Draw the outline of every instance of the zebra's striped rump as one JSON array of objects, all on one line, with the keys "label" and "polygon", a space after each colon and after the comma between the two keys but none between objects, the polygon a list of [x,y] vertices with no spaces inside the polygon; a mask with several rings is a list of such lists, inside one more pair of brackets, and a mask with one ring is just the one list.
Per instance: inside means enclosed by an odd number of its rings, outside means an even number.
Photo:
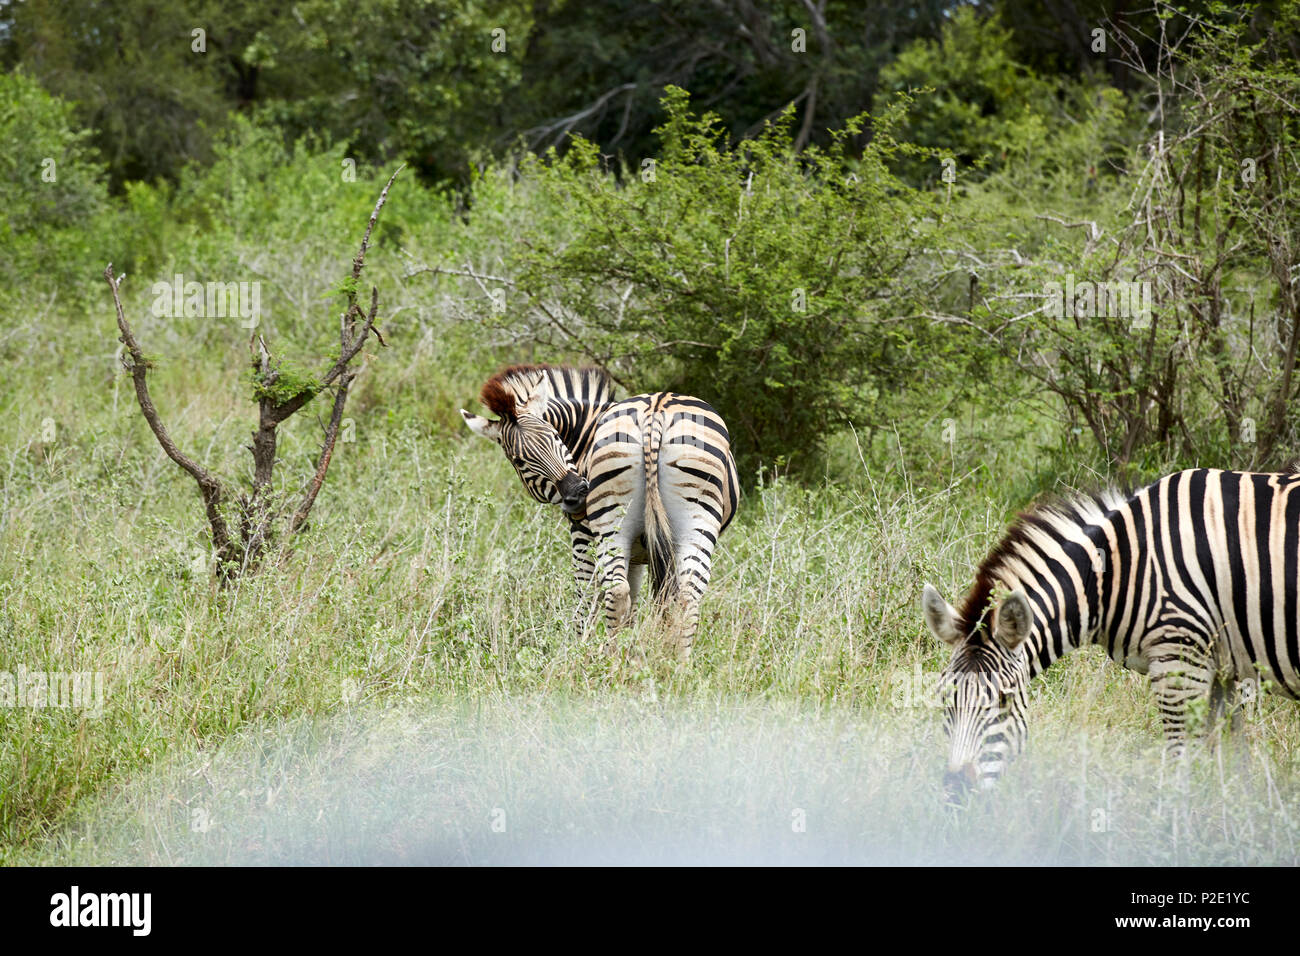
[{"label": "zebra's striped rump", "polygon": [[1189,735],[1194,701],[1210,698],[1212,719],[1231,704],[1245,682],[1295,699],[1300,689],[1300,475],[1192,469],[1167,476],[1127,497],[1113,492],[1055,503],[1022,515],[977,571],[975,584],[958,612],[927,584],[922,603],[931,631],[954,650],[943,678],[950,683],[974,676],[973,689],[953,692],[947,719],[951,748],[949,773],[984,780],[986,768],[1000,770],[1023,745],[1027,683],[1065,653],[1090,642],[1103,646],[1113,661],[1151,677],[1170,752],[1182,754]]},{"label": "zebra's striped rump", "polygon": [[569,516],[575,579],[579,593],[579,628],[585,632],[595,591],[603,595],[608,630],[615,631],[630,620],[645,567],[650,566],[655,593],[670,606],[674,639],[683,657],[689,650],[698,622],[698,603],[707,587],[713,550],[739,499],[739,484],[725,424],[711,405],[692,397],[663,391],[614,401],[609,376],[601,370],[542,366],[512,366],[487,381],[480,398],[500,418],[493,422],[461,410],[470,429],[501,444],[529,492],[536,500],[561,504]]}]

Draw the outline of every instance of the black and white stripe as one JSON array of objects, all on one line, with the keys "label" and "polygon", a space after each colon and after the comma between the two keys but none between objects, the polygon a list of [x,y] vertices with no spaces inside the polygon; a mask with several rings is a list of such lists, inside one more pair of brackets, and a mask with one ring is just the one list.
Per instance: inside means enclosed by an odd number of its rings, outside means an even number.
[{"label": "black and white stripe", "polygon": [[495,422],[461,411],[471,429],[501,444],[530,494],[539,501],[561,504],[568,515],[581,627],[586,628],[597,594],[603,595],[606,622],[611,633],[629,623],[646,567],[650,567],[654,591],[669,607],[671,637],[682,657],[688,656],[698,625],[700,601],[709,583],[713,551],[738,504],[739,484],[725,424],[716,411],[701,399],[665,391],[614,401],[609,376],[601,370],[534,365],[510,367],[485,383],[481,399],[499,417]]},{"label": "black and white stripe", "polygon": [[1026,731],[1027,683],[1065,653],[1090,642],[1103,646],[1114,661],[1150,677],[1160,711],[1167,747],[1176,755],[1186,748],[1191,702],[1209,697],[1213,717],[1220,717],[1244,680],[1294,699],[1300,696],[1300,475],[1194,469],[1171,474],[1126,498],[1113,493],[1046,506],[1022,515],[977,571],[976,582],[959,612],[927,584],[922,602],[930,629],[954,651],[942,678],[949,691],[945,722],[950,734],[949,786],[990,785],[1022,747]]}]

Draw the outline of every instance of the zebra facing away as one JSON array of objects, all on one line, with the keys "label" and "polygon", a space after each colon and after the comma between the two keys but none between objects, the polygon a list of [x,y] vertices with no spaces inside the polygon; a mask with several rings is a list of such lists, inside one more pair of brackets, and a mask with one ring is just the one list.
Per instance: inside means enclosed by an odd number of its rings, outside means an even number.
[{"label": "zebra facing away", "polygon": [[1043,506],[1022,515],[981,565],[960,612],[949,604],[927,583],[922,606],[930,630],[953,651],[940,683],[947,692],[944,721],[950,748],[945,784],[948,794],[992,785],[1025,744],[1028,682],[1068,651],[1092,642],[1103,647],[1115,662],[1149,676],[1157,699],[1168,753],[1182,755],[1188,739],[1189,704],[1208,696],[1212,718],[1220,718],[1243,681],[1256,681],[1283,697],[1300,698],[1300,599],[1300,475],[1194,469],[1171,474],[1126,498],[1114,492]]},{"label": "zebra facing away", "polygon": [[630,622],[646,567],[650,566],[653,591],[667,606],[670,637],[681,659],[688,658],[698,624],[700,600],[709,582],[714,547],[737,507],[739,483],[725,424],[713,408],[697,398],[665,391],[614,401],[610,376],[601,369],[522,365],[507,368],[487,381],[479,398],[498,418],[491,420],[460,410],[470,430],[501,445],[529,493],[538,501],[560,505],[568,518],[578,601],[577,625],[584,632],[598,591],[602,592],[609,635]]}]

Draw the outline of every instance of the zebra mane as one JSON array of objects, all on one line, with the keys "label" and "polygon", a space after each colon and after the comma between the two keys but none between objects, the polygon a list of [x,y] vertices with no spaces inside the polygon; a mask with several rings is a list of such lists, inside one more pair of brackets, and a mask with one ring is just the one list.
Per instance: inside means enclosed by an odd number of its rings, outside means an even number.
[{"label": "zebra mane", "polygon": [[963,633],[969,636],[982,627],[987,627],[987,616],[999,573],[1029,545],[1036,534],[1045,534],[1054,538],[1061,538],[1066,528],[1088,524],[1100,524],[1108,514],[1122,505],[1129,496],[1116,488],[1110,487],[1095,492],[1064,496],[1051,496],[1020,513],[1010,526],[1003,538],[989,553],[977,569],[975,582],[960,610],[960,626]]},{"label": "zebra mane", "polygon": [[501,418],[515,419],[518,409],[529,401],[543,384],[548,385],[551,398],[574,400],[587,404],[606,404],[612,398],[613,382],[607,371],[597,367],[576,367],[530,364],[509,366],[496,374],[485,383],[480,394],[480,402]]}]

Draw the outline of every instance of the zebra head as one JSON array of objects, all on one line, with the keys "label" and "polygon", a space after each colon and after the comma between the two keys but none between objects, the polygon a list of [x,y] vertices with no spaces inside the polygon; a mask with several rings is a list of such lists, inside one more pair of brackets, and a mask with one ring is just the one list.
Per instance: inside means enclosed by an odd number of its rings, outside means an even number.
[{"label": "zebra head", "polygon": [[576,468],[571,454],[557,430],[542,417],[541,412],[545,408],[546,396],[540,391],[522,405],[516,405],[513,395],[506,399],[485,390],[484,402],[502,417],[492,420],[460,410],[469,428],[475,433],[499,444],[532,497],[540,502],[560,505],[567,514],[580,515],[584,512],[589,485]]},{"label": "zebra head", "polygon": [[923,606],[927,622],[934,635],[953,649],[951,660],[939,679],[945,702],[944,726],[949,740],[949,758],[943,786],[950,801],[955,801],[977,786],[983,789],[991,788],[1023,747],[1027,733],[1026,717],[1030,671],[1026,642],[1034,619],[1028,599],[1022,590],[1013,591],[993,610],[968,627],[961,614],[927,584],[924,589]]}]

